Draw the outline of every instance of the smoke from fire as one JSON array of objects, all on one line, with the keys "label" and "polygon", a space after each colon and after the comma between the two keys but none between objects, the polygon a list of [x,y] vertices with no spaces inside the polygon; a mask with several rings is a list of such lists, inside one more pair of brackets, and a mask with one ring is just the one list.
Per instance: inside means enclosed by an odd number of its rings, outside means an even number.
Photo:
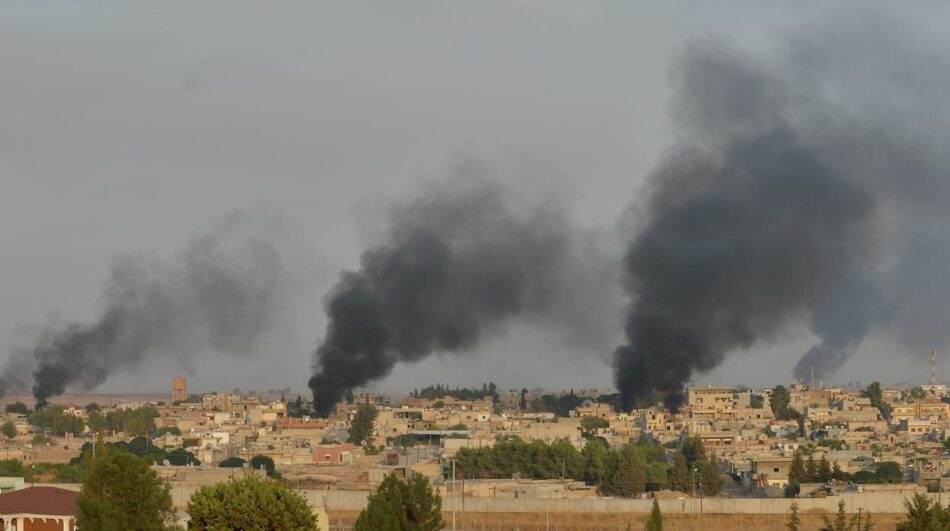
[{"label": "smoke from fire", "polygon": [[104,309],[94,322],[50,326],[41,333],[33,349],[16,348],[2,375],[0,391],[17,390],[28,384],[22,376],[32,367],[32,391],[39,404],[71,388],[85,390],[95,388],[117,371],[133,369],[151,356],[161,356],[187,368],[190,360],[208,348],[227,355],[256,355],[259,343],[279,322],[284,309],[290,280],[285,256],[273,237],[280,223],[274,218],[245,212],[235,212],[205,234],[192,239],[173,260],[163,260],[147,255],[124,256],[114,259],[102,298]]}]

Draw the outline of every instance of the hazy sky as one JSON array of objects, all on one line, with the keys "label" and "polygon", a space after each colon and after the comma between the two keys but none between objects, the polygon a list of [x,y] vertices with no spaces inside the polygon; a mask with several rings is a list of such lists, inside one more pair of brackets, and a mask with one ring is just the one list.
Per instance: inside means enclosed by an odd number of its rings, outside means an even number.
[{"label": "hazy sky", "polygon": [[[797,26],[848,14],[843,4],[823,2],[245,2],[4,2],[0,7],[0,283],[0,344],[15,344],[19,330],[56,319],[79,320],[95,318],[102,286],[113,256],[141,251],[171,256],[186,241],[233,209],[263,209],[284,215],[304,244],[313,283],[299,288],[294,332],[272,350],[238,362],[210,355],[196,361],[189,375],[194,389],[306,387],[313,352],[326,322],[319,302],[340,268],[354,267],[385,201],[412,196],[422,182],[450,175],[459,163],[475,160],[518,194],[559,197],[580,224],[616,237],[621,215],[635,197],[638,184],[671,142],[669,68],[675,56],[693,39],[716,35],[745,50],[766,50],[775,45],[773,37]],[[563,345],[535,328],[519,327],[482,345],[481,356],[438,356],[415,366],[400,367],[378,388],[401,391],[437,381],[463,385],[493,380],[503,386],[610,387],[609,353]],[[699,382],[770,384],[789,380],[791,368],[813,339],[803,329],[791,329],[777,344],[737,354]],[[842,381],[924,379],[930,370],[924,361],[910,373],[882,341],[870,341],[844,371]],[[179,367],[157,358],[140,371],[114,375],[103,390],[164,389]]]}]

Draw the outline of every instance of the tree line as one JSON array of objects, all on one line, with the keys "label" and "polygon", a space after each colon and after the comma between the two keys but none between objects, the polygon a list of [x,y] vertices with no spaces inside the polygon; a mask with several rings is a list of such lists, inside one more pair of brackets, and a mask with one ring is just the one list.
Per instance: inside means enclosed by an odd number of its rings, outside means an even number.
[{"label": "tree line", "polygon": [[833,480],[863,484],[895,484],[903,482],[903,473],[899,464],[892,461],[876,463],[874,471],[862,470],[853,474],[843,471],[837,462],[829,463],[824,453],[817,462],[814,458],[814,452],[799,448],[793,455],[793,459],[789,471],[789,483],[795,485],[803,483],[823,483]]},{"label": "tree line", "polygon": [[717,494],[722,488],[721,472],[715,462],[708,457],[700,441],[694,438],[687,439],[682,447],[671,453],[656,443],[644,438],[615,449],[609,447],[602,438],[590,438],[580,452],[566,439],[559,439],[549,444],[540,440],[527,442],[516,436],[507,436],[498,439],[493,446],[478,449],[461,448],[456,456],[456,475],[460,478],[485,479],[509,478],[516,474],[529,479],[573,479],[597,486],[604,496],[632,497],[643,492],[670,489],[691,493],[699,489],[706,494]]},{"label": "tree line", "polygon": [[454,390],[447,385],[439,384],[428,386],[420,390],[416,388],[411,395],[416,398],[429,399],[437,399],[451,397],[456,399],[469,401],[482,399],[486,397],[491,397],[493,403],[499,402],[500,398],[498,393],[496,384],[492,382],[485,382],[480,389],[459,388],[457,385]]},{"label": "tree line", "polygon": [[32,425],[46,429],[52,434],[58,436],[64,436],[68,433],[74,435],[80,435],[88,424],[90,432],[98,433],[104,431],[123,432],[129,435],[145,435],[156,431],[155,419],[160,415],[154,406],[147,405],[136,408],[111,410],[103,414],[98,406],[87,408],[88,414],[88,421],[84,421],[81,417],[66,413],[64,407],[57,405],[50,406],[27,413],[27,419]]}]

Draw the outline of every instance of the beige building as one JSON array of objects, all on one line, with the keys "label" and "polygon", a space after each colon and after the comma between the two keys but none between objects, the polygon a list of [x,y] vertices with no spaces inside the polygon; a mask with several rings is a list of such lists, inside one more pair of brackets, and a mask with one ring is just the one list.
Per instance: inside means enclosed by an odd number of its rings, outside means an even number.
[{"label": "beige building", "polygon": [[188,397],[186,379],[183,375],[178,375],[172,379],[172,402],[186,402]]}]

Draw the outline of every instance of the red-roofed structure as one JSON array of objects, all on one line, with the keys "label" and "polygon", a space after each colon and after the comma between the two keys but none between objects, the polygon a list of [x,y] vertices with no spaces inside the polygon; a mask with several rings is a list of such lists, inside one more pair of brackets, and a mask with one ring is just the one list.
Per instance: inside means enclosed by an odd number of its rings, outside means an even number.
[{"label": "red-roofed structure", "polygon": [[78,492],[54,487],[30,487],[0,495],[0,520],[3,531],[74,531]]}]

